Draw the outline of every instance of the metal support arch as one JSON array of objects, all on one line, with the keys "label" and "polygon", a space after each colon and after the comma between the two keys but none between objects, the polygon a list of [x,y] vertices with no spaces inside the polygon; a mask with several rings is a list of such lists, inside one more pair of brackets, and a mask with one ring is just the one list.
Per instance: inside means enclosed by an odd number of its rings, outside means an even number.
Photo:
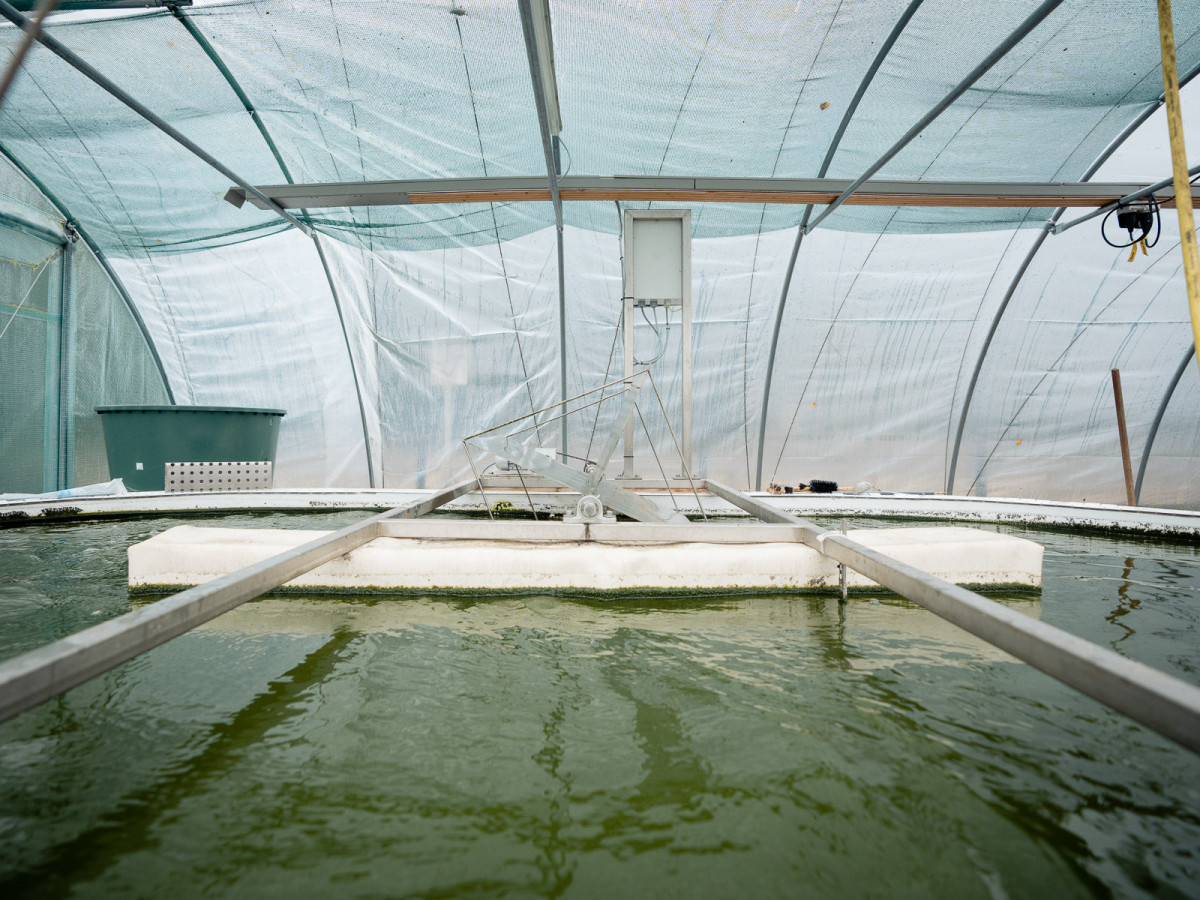
[{"label": "metal support arch", "polygon": [[368,487],[376,488],[375,472],[371,447],[371,441],[359,377],[350,343],[341,302],[325,253],[315,230],[311,236],[331,292],[333,302],[343,336],[356,392],[363,432],[365,456],[368,472]]},{"label": "metal support arch", "polygon": [[257,129],[267,145],[286,180],[290,184],[295,182],[278,149],[276,144],[266,128],[257,110],[231,71],[190,17],[185,15],[178,6],[172,5],[169,9],[173,15],[184,27],[224,78],[254,122]]},{"label": "metal support arch", "polygon": [[[272,211],[307,234],[311,234],[311,229],[243,179],[113,82],[77,55],[48,34],[42,33],[36,38],[41,44],[105,91],[167,135],[204,162],[246,191],[264,201]],[[29,31],[34,25],[6,0],[0,0],[0,15],[25,31]]]},{"label": "metal support arch", "polygon": [[890,161],[1012,49],[1026,37],[1061,4],[1064,0],[1045,0],[1042,4],[1015,30],[888,150],[869,167],[823,210],[811,224],[808,230],[815,228],[838,208],[860,186]]},{"label": "metal support arch", "polygon": [[[1049,235],[1061,233],[1057,222],[1067,209],[1061,206],[1053,214],[1028,252],[1014,276],[994,316],[976,362],[968,385],[958,423],[948,471],[945,490],[946,494],[953,494],[958,459],[966,422],[973,396],[987,353],[1002,318],[1016,290],[1036,255]],[[1080,182],[1088,182],[1120,146],[1128,139],[1166,102],[1165,94],[1160,94],[1156,102],[1140,113],[1105,147],[1080,178]],[[1200,65],[1190,71],[1180,82],[1181,87],[1200,74]]]},{"label": "metal support arch", "polygon": [[[783,281],[769,348],[759,422],[755,490],[762,490],[762,470],[765,447],[765,435],[774,366],[786,302],[801,245],[814,207],[810,203],[806,208],[799,226]],[[886,57],[921,4],[924,0],[912,0],[883,43],[865,74],[843,116],[828,148],[817,177],[824,178],[827,173],[846,130],[861,101]]]},{"label": "metal support arch", "polygon": [[[41,491],[46,493],[61,490],[62,422],[60,405],[63,399],[63,340],[62,289],[64,285],[60,269],[57,278],[50,272],[63,260],[67,244],[58,244],[43,261],[32,267],[33,278],[25,294],[26,299],[41,280],[46,302],[46,328],[37,343],[44,346],[44,355],[38,368],[42,375],[41,436]],[[24,306],[23,301],[13,313],[18,314]],[[12,320],[10,316],[4,327],[5,333]]]},{"label": "metal support arch", "polygon": [[[1045,0],[1015,31],[965,77],[936,105],[887,151],[845,189],[808,225],[801,225],[785,278],[789,288],[802,236],[815,228],[915,138],[1014,47],[1061,4],[1062,0]],[[761,462],[764,449],[766,414],[766,394],[764,394],[764,406],[760,423],[759,460],[755,484],[761,490]],[[777,332],[772,341],[772,351],[777,341]],[[778,314],[781,322],[782,304]]]},{"label": "metal support arch", "polygon": [[[293,185],[294,179],[277,146],[256,108],[231,71],[197,26],[176,6],[172,6],[171,11],[218,70],[252,119],[287,182]],[[326,278],[342,332],[356,393],[363,433],[369,488],[376,487],[370,436],[361,386],[340,300],[324,251],[315,229],[309,232]],[[301,210],[301,215],[307,220],[307,210]]]},{"label": "metal support arch", "polygon": [[176,399],[160,355],[141,314],[128,291],[100,248],[59,199],[22,163],[17,159],[9,149],[0,144],[0,154],[34,185],[61,214],[70,226],[85,244],[102,267],[110,281],[117,290],[140,332],[157,369],[169,403],[175,405]]},{"label": "metal support arch", "polygon": [[[533,12],[531,0],[518,0],[520,14],[545,160],[556,224],[556,229],[559,301],[560,375],[560,402],[565,402],[567,397],[567,367],[563,216],[547,100],[543,90],[542,73],[537,51]],[[567,423],[565,417],[561,422],[560,452],[567,459]]]},{"label": "metal support arch", "polygon": [[1140,504],[1140,494],[1145,473],[1151,452],[1158,430],[1171,399],[1184,373],[1195,354],[1195,344],[1192,344],[1178,366],[1163,396],[1150,429],[1140,462],[1134,489],[1135,504]]},{"label": "metal support arch", "polygon": [[62,248],[60,259],[60,293],[58,415],[57,441],[58,445],[57,474],[57,491],[74,487],[75,393],[76,377],[77,314],[76,293],[73,283],[73,248],[74,240],[69,238]]}]

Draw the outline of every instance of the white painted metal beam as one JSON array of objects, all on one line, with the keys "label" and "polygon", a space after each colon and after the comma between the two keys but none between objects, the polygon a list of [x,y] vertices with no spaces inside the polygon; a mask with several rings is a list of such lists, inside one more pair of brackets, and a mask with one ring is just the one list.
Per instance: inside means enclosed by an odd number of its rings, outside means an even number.
[{"label": "white painted metal beam", "polygon": [[727,486],[708,481],[708,490],[769,521],[794,524],[804,529],[804,541],[834,559],[1051,676],[1186,747],[1200,754],[1200,688],[1127,658],[1064,631],[1008,609],[1002,605],[908,565],[844,536],[774,509]]},{"label": "white painted metal beam", "polygon": [[391,518],[419,516],[478,487],[472,480],[330,533],[241,570],[131,612],[0,664],[0,721],[4,721],[153,648],[375,538],[380,523]]},{"label": "white painted metal beam", "polygon": [[[629,201],[812,204],[829,205],[853,183],[847,179],[735,178],[676,176],[564,176],[555,180],[561,201]],[[268,185],[256,189],[285,210],[336,207],[501,202],[551,202],[552,190],[543,176],[500,176],[496,177]],[[849,205],[966,207],[1098,207],[1151,187],[1150,183],[930,181],[867,180],[843,202]],[[261,199],[236,186],[224,198],[240,208],[247,200],[262,209],[269,208]],[[1200,189],[1193,195],[1200,199]]]}]

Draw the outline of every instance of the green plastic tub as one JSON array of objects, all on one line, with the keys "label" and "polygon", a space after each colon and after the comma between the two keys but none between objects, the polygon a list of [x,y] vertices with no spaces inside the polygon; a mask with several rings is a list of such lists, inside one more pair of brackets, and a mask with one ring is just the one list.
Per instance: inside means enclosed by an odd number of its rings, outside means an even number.
[{"label": "green plastic tub", "polygon": [[275,462],[280,423],[285,410],[212,406],[110,406],[95,408],[102,420],[110,478],[122,478],[128,490],[161,491],[165,489],[165,465],[169,462]]}]

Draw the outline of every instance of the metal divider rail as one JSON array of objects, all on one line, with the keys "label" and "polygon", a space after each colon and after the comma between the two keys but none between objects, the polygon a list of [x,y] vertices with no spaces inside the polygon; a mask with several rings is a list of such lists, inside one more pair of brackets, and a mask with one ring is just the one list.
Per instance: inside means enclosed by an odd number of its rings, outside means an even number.
[{"label": "metal divider rail", "polygon": [[845,536],[784,512],[721,483],[706,481],[707,490],[767,522],[799,526],[802,542],[1004,651],[1187,748],[1200,754],[1200,688],[1047,624],[862,545]]},{"label": "metal divider rail", "polygon": [[263,561],[130,612],[0,664],[0,723],[135,657],[378,537],[383,521],[420,516],[478,487],[473,479],[345,527]]}]

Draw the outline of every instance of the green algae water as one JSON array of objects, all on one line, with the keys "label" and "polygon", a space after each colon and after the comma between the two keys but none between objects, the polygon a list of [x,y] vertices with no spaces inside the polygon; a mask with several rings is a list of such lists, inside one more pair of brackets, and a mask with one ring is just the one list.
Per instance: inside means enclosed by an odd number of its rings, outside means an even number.
[{"label": "green algae water", "polygon": [[[620,896],[987,897],[1200,896],[1200,759],[892,595],[851,598],[774,595],[696,600],[591,602],[550,597],[338,599],[288,596],[258,600],[0,726],[0,897],[605,897]],[[1047,546],[1043,594],[1007,596],[1000,602],[1195,683],[1200,682],[1200,547],[1006,529]],[[124,548],[178,522],[160,519],[0,531],[0,658],[8,658],[128,610]],[[321,517],[226,516],[214,525],[317,528],[345,524],[361,514]]]}]

